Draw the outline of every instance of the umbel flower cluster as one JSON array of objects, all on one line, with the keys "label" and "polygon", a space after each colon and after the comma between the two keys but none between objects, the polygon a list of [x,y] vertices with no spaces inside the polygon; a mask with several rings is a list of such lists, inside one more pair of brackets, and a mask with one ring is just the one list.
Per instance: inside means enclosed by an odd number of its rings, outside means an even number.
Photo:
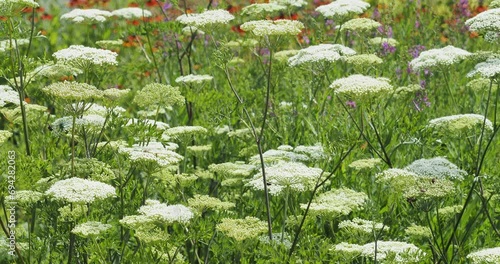
[{"label": "umbel flower cluster", "polygon": [[351,15],[358,14],[362,13],[370,7],[369,3],[359,0],[338,0],[330,3],[330,4],[319,6],[321,7],[316,8],[316,11],[322,14],[324,17],[339,20],[345,20],[345,18]]},{"label": "umbel flower cluster", "polygon": [[116,196],[116,192],[114,187],[104,183],[96,181],[88,180],[74,177],[69,179],[57,181],[45,192],[46,195],[54,197],[57,200],[73,203],[88,204],[98,200],[102,200],[107,198]]},{"label": "umbel flower cluster", "polygon": [[344,46],[339,44],[318,44],[320,45],[315,45],[299,50],[296,55],[293,56],[288,59],[288,64],[292,67],[312,63],[328,62],[331,63],[340,60],[344,59],[349,56],[356,54],[356,52],[350,48]]},{"label": "umbel flower cluster", "polygon": [[199,28],[203,30],[207,30],[211,27],[216,26],[220,24],[227,24],[235,18],[235,17],[225,10],[208,10],[201,13],[196,13],[186,14],[179,16],[176,20],[182,24]]},{"label": "umbel flower cluster", "polygon": [[112,51],[87,47],[80,45],[71,45],[69,48],[63,49],[56,52],[52,55],[54,56],[58,62],[71,65],[72,66],[83,70],[87,70],[91,66],[97,66],[101,67],[105,66],[118,65],[117,58],[118,54]]},{"label": "umbel flower cluster", "polygon": [[462,49],[451,46],[447,46],[439,49],[433,49],[422,52],[419,56],[411,61],[410,64],[413,69],[418,70],[430,69],[442,66],[443,67],[452,65],[457,63],[471,55],[471,53]]},{"label": "umbel flower cluster", "polygon": [[276,21],[268,20],[260,20],[247,22],[241,25],[240,28],[245,31],[251,32],[257,36],[268,36],[291,35],[296,35],[300,33],[304,26],[301,21],[291,20],[282,19],[280,20],[274,20]]},{"label": "umbel flower cluster", "polygon": [[[322,173],[322,170],[318,168],[310,168],[301,163],[295,162],[277,162],[279,163],[266,167],[266,174],[269,193],[275,195],[282,193],[287,188],[294,192],[299,191],[304,191],[312,188]],[[257,190],[264,190],[264,187],[262,179],[262,173],[258,172],[254,177],[248,184],[248,185]]]},{"label": "umbel flower cluster", "polygon": [[389,93],[393,91],[393,86],[390,84],[388,79],[382,78],[375,78],[368,76],[357,74],[336,80],[330,85],[330,88],[334,89],[335,94],[340,95],[346,96],[353,99],[368,99],[373,98],[377,96]]}]

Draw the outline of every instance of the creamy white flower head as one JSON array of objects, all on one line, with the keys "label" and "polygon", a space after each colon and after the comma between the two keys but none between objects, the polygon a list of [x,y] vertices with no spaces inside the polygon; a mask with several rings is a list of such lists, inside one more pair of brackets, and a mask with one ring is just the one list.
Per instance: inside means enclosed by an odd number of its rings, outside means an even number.
[{"label": "creamy white flower head", "polygon": [[374,230],[378,231],[383,229],[384,227],[384,231],[390,229],[382,223],[375,222],[363,219],[357,218],[355,218],[351,220],[345,220],[339,223],[338,227],[340,228],[338,229],[346,229],[350,232],[355,231],[363,233],[372,234]]},{"label": "creamy white flower head", "polygon": [[150,17],[153,15],[150,11],[136,7],[126,7],[128,8],[123,8],[115,10],[110,13],[114,16],[115,16],[127,19],[139,19],[145,17]]},{"label": "creamy white flower head", "polygon": [[429,121],[428,127],[431,128],[437,129],[446,133],[451,132],[450,136],[459,132],[470,131],[481,127],[485,122],[485,130],[489,132],[493,131],[493,123],[489,119],[485,119],[484,115],[474,114],[462,114],[456,115],[442,117],[433,119]]},{"label": "creamy white flower head", "polygon": [[286,7],[300,8],[308,5],[307,1],[303,0],[272,0],[268,1],[271,3],[275,3],[281,5],[288,6]]},{"label": "creamy white flower head", "polygon": [[429,159],[420,159],[413,162],[409,165],[404,168],[404,169],[415,173],[420,176],[424,177],[439,178],[445,178],[453,180],[463,180],[466,175],[467,177],[467,172],[458,168],[459,167],[449,161],[443,157],[437,157]]},{"label": "creamy white flower head", "polygon": [[250,176],[255,169],[256,169],[256,165],[247,164],[240,162],[233,163],[229,162],[225,163],[217,164],[211,164],[208,168],[210,172],[216,173],[220,176],[225,177],[245,177]]},{"label": "creamy white flower head", "polygon": [[82,46],[83,45],[71,45],[69,48],[63,49],[56,52],[52,55],[61,63],[65,63],[78,68],[85,70],[91,66],[102,66],[117,65],[117,59],[118,54],[112,51]]},{"label": "creamy white flower head", "polygon": [[356,74],[347,77],[335,80],[329,87],[334,89],[335,94],[348,96],[354,99],[358,99],[369,98],[373,97],[393,91],[393,87],[386,78],[373,78],[373,77]]},{"label": "creamy white flower head", "polygon": [[471,77],[476,75],[480,75],[484,78],[496,78],[500,77],[500,58],[489,58],[484,62],[479,63],[475,66],[474,70],[470,71],[467,75],[467,77]]},{"label": "creamy white flower head", "polygon": [[107,18],[112,16],[111,12],[103,10],[95,9],[74,9],[71,11],[61,16],[61,20],[67,20],[71,21],[75,23],[100,23],[105,22]]},{"label": "creamy white flower head", "polygon": [[[303,162],[308,161],[311,159],[307,156],[308,155],[282,150],[271,149],[263,153],[264,162],[267,163],[274,163],[280,161]],[[258,154],[251,157],[250,156],[249,162],[252,164],[259,164],[260,162],[260,157]]]},{"label": "creamy white flower head", "polygon": [[[104,125],[105,121],[104,117],[100,115],[91,114],[89,115],[84,115],[75,119],[75,128],[80,129],[85,129],[86,133],[93,132],[100,132],[100,131]],[[52,132],[55,135],[61,135],[71,130],[73,126],[73,119],[70,115],[56,120],[51,124]]]},{"label": "creamy white flower head", "polygon": [[[22,206],[29,206],[35,203],[36,203],[43,198],[43,193],[37,192],[38,191],[26,190],[20,190],[15,192],[15,202]],[[4,199],[8,200],[12,197],[10,195],[4,198]],[[0,132],[0,144],[1,142],[1,130]]]},{"label": "creamy white flower head", "polygon": [[61,63],[51,63],[45,64],[38,67],[37,67],[29,74],[35,78],[42,77],[44,77],[52,79],[60,79],[61,77],[70,76],[77,76],[83,72],[81,69],[73,67],[73,66]]},{"label": "creamy white flower head", "polygon": [[338,244],[337,244],[330,249],[330,250],[335,251],[338,253],[354,256],[359,256],[361,253],[363,249],[363,246],[361,245],[355,244],[351,244],[346,242],[342,242]]},{"label": "creamy white flower head", "polygon": [[285,50],[281,51],[275,52],[273,58],[278,61],[283,63],[287,63],[289,59],[297,54],[298,54],[299,50]]},{"label": "creamy white flower head", "polygon": [[164,167],[176,164],[181,161],[183,157],[172,150],[178,149],[178,145],[174,143],[169,143],[164,145],[159,142],[149,142],[147,145],[135,144],[131,147],[127,147],[121,146],[118,149],[119,153],[123,153],[128,154],[129,158],[132,162],[144,162],[156,164],[159,166]]},{"label": "creamy white flower head", "polygon": [[375,38],[371,38],[368,42],[369,44],[374,45],[380,46],[381,45],[384,43],[386,43],[393,47],[395,47],[400,44],[399,43],[398,41],[392,38],[388,38],[376,37]]},{"label": "creamy white flower head", "polygon": [[384,62],[381,58],[374,54],[358,54],[360,55],[355,55],[347,57],[346,57],[345,61],[349,64],[353,65],[357,67],[368,67],[376,65],[381,64]]},{"label": "creamy white flower head", "polygon": [[494,8],[500,8],[500,0],[494,0],[490,2],[489,7],[489,8],[493,9]]},{"label": "creamy white flower head", "polygon": [[34,8],[40,7],[39,6],[39,4],[32,0],[1,0],[0,3],[0,16],[11,16],[25,8],[29,7]]},{"label": "creamy white flower head", "polygon": [[197,13],[185,14],[180,16],[175,19],[182,24],[190,26],[194,26],[198,28],[204,29],[209,29],[220,24],[228,24],[235,17],[225,10],[209,10],[202,13]]},{"label": "creamy white flower head", "polygon": [[216,229],[223,233],[227,236],[232,238],[238,241],[242,241],[246,239],[253,238],[257,237],[260,234],[266,232],[267,228],[267,223],[255,217],[246,216],[245,219],[235,219],[223,218],[219,224],[217,224]]},{"label": "creamy white flower head", "polygon": [[88,101],[94,99],[98,99],[102,98],[102,91],[98,90],[95,86],[88,84],[84,83],[72,82],[65,81],[63,82],[54,83],[43,88],[42,89],[43,92],[58,99],[70,101]]},{"label": "creamy white flower head", "polygon": [[[318,168],[310,168],[301,163],[295,162],[279,162],[279,163],[266,167],[266,175],[269,194],[278,195],[287,188],[293,191],[305,191],[311,189],[322,173],[322,170]],[[264,190],[264,184],[262,178],[262,172],[259,172],[249,181],[248,186],[256,190]]]},{"label": "creamy white flower head", "polygon": [[203,195],[195,194],[193,198],[189,198],[188,201],[189,206],[198,210],[198,211],[202,211],[206,209],[221,210],[228,210],[235,207],[235,203],[229,202],[225,202],[215,197],[211,197],[207,195]]},{"label": "creamy white flower head", "polygon": [[71,231],[71,233],[76,234],[76,235],[84,238],[97,236],[102,233],[106,231],[112,227],[110,224],[104,224],[100,222],[93,221],[89,221],[78,225],[74,227]]},{"label": "creamy white flower head", "polygon": [[326,154],[324,150],[324,149],[320,143],[310,146],[300,145],[294,148],[293,152],[302,154],[306,154],[312,160],[316,161],[324,159],[328,156]]},{"label": "creamy white flower head", "polygon": [[140,207],[138,211],[139,213],[157,221],[168,223],[180,222],[181,223],[188,223],[194,215],[192,211],[187,207],[183,205],[178,204],[174,205],[168,205],[155,200],[147,200],[145,205]]},{"label": "creamy white flower head", "polygon": [[465,25],[468,26],[470,31],[482,33],[491,32],[491,31],[496,32],[500,32],[500,8],[494,8],[480,13],[474,17],[469,19],[465,23]]},{"label": "creamy white flower head", "polygon": [[12,104],[19,105],[20,103],[19,97],[19,93],[16,91],[11,87],[7,85],[0,85],[0,107],[4,107],[5,105],[10,103]]},{"label": "creamy white flower head", "polygon": [[194,26],[187,26],[183,28],[182,29],[182,33],[186,35],[192,35],[194,33],[202,35],[206,34],[205,33],[205,32],[201,30]]},{"label": "creamy white flower head", "polygon": [[192,83],[201,84],[201,83],[210,81],[214,78],[212,76],[208,75],[197,75],[191,74],[189,75],[177,77],[175,81],[177,83],[183,83],[187,84]]},{"label": "creamy white flower head", "polygon": [[[391,263],[417,263],[420,261],[422,261],[425,256],[425,252],[420,249],[414,245],[405,242],[393,241],[383,241],[379,240],[379,241],[366,244],[362,246],[363,248],[360,254],[366,257],[374,258],[376,252],[377,256],[377,260],[383,260],[394,261]],[[388,258],[392,258],[389,260]]]},{"label": "creamy white flower head", "polygon": [[[427,226],[421,226],[414,224],[412,224],[412,225],[406,228],[405,231],[406,234],[411,237],[418,238],[431,239],[432,237],[432,233],[431,229]],[[439,218],[443,219],[441,214]]]},{"label": "creamy white flower head", "polygon": [[457,63],[461,61],[471,55],[471,53],[465,50],[449,45],[443,48],[429,50],[421,52],[419,56],[411,61],[410,64],[411,67],[416,70],[423,70],[427,68],[432,68],[444,66],[446,67]]},{"label": "creamy white flower head", "polygon": [[310,46],[306,48],[299,50],[297,54],[292,57],[288,59],[288,65],[292,67],[310,63],[329,62],[334,62],[343,59],[348,56],[356,54],[354,50],[339,44],[320,44],[318,45]]},{"label": "creamy white flower head", "polygon": [[381,159],[377,158],[371,158],[369,159],[363,159],[357,160],[349,164],[348,167],[349,167],[356,170],[366,170],[371,169],[375,167],[381,163]]},{"label": "creamy white flower head", "polygon": [[380,23],[371,19],[367,18],[357,18],[349,20],[340,26],[339,26],[341,31],[345,31],[348,30],[357,32],[362,33],[379,28],[381,25]]},{"label": "creamy white flower head", "polygon": [[264,20],[250,21],[245,23],[240,26],[241,29],[245,31],[251,31],[254,35],[259,36],[284,35],[292,35],[294,36],[300,33],[304,26],[301,21],[281,19],[279,20]]},{"label": "creamy white flower head", "polygon": [[5,130],[0,130],[0,144],[2,144],[6,142],[12,135],[12,132]]},{"label": "creamy white flower head", "polygon": [[[368,197],[365,193],[359,192],[350,189],[342,188],[340,189],[332,190],[321,194],[314,199],[310,206],[310,211],[312,215],[322,215],[326,216],[335,217],[341,215],[347,215],[353,211],[357,210],[362,209],[368,199]],[[308,204],[301,204],[301,209],[306,209]]]},{"label": "creamy white flower head", "polygon": [[11,49],[11,48],[15,48],[21,46],[23,46],[29,44],[29,39],[15,39],[11,40],[7,39],[9,40],[4,40],[0,41],[0,52],[4,52]]},{"label": "creamy white flower head", "polygon": [[354,14],[360,14],[370,7],[370,4],[360,0],[337,0],[329,4],[320,6],[314,10],[321,13],[324,17],[338,19],[343,19],[348,16]]},{"label": "creamy white flower head", "polygon": [[162,106],[168,106],[179,105],[184,103],[184,98],[181,94],[179,88],[174,86],[157,83],[151,83],[142,88],[139,92],[135,95],[134,102],[135,103],[142,107],[151,107]]},{"label": "creamy white flower head", "polygon": [[474,264],[493,264],[500,263],[500,247],[496,247],[494,248],[490,248],[482,249],[467,255],[467,259],[468,259]]},{"label": "creamy white flower head", "polygon": [[53,196],[56,200],[60,200],[71,203],[91,203],[97,200],[102,200],[107,198],[116,196],[116,192],[114,187],[110,185],[101,182],[89,180],[74,177],[72,178],[58,181],[51,186],[45,193],[46,195]]},{"label": "creamy white flower head", "polygon": [[272,15],[285,10],[288,8],[286,6],[275,3],[255,3],[257,4],[253,4],[243,7],[240,14],[245,15],[262,17],[266,17],[268,15]]}]

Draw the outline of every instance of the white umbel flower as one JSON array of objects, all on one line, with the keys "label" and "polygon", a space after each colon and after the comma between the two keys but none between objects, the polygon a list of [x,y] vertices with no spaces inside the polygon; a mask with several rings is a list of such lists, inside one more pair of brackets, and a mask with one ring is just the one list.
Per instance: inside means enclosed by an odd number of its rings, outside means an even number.
[{"label": "white umbel flower", "polygon": [[[289,188],[293,191],[304,191],[312,188],[315,183],[322,173],[322,170],[318,168],[310,168],[301,163],[295,162],[279,162],[279,163],[266,167],[266,176],[268,187],[267,185],[270,194],[277,195],[281,193],[285,188]],[[262,178],[262,172],[258,172],[253,178],[248,184],[248,185],[257,190],[264,190],[264,184]]]},{"label": "white umbel flower", "polygon": [[129,155],[129,159],[134,162],[151,162],[163,167],[178,163],[184,158],[172,150],[178,149],[178,145],[174,143],[170,143],[165,145],[159,142],[150,142],[146,145],[142,145],[136,144],[131,147],[119,147],[118,151]]},{"label": "white umbel flower", "polygon": [[60,200],[71,203],[83,203],[87,204],[99,200],[105,199],[109,197],[116,197],[116,192],[114,187],[110,185],[101,182],[89,180],[74,177],[72,178],[58,181],[51,186],[44,194],[54,197],[56,200]]},{"label": "white umbel flower", "polygon": [[496,9],[491,9],[480,13],[474,17],[469,19],[464,24],[469,27],[469,30],[480,33],[495,32],[500,32],[500,8],[494,8]]},{"label": "white umbel flower", "polygon": [[449,161],[443,157],[435,157],[430,159],[420,159],[413,162],[404,169],[415,173],[420,176],[424,177],[439,178],[443,179],[444,178],[454,180],[463,180],[466,175],[467,177],[467,172],[458,168],[459,167]]},{"label": "white umbel flower", "polygon": [[11,40],[10,39],[6,40],[0,41],[0,52],[4,52],[11,49],[14,49],[19,46],[23,46],[29,44],[29,39],[13,39]]},{"label": "white umbel flower", "polygon": [[264,17],[267,15],[271,15],[286,10],[287,8],[286,6],[275,3],[256,3],[258,4],[253,4],[243,7],[242,10],[241,14],[244,15],[257,16]]},{"label": "white umbel flower", "polygon": [[[334,217],[341,215],[347,215],[353,211],[357,210],[362,209],[369,197],[364,193],[355,191],[350,189],[342,188],[323,193],[316,197],[310,205],[310,211],[312,215],[323,215],[327,216]],[[301,209],[306,209],[308,204],[301,204]]]},{"label": "white umbel flower", "polygon": [[18,12],[27,7],[35,8],[39,7],[39,4],[32,0],[1,0],[0,3],[0,16],[10,16]]},{"label": "white umbel flower", "polygon": [[202,28],[203,29],[213,27],[219,24],[228,24],[235,17],[225,10],[209,10],[202,13],[197,13],[185,14],[180,16],[175,19],[182,24],[190,26],[194,26],[198,28]]},{"label": "white umbel flower", "polygon": [[470,71],[467,75],[467,77],[471,77],[476,75],[480,75],[484,78],[496,78],[500,77],[500,58],[489,58],[484,62],[479,63],[475,66],[474,70]]},{"label": "white umbel flower", "polygon": [[110,224],[104,224],[100,222],[93,221],[89,221],[78,225],[74,227],[71,231],[72,233],[84,238],[90,237],[94,237],[106,231],[112,227]]},{"label": "white umbel flower", "polygon": [[269,3],[275,3],[277,4],[286,6],[290,8],[292,7],[295,8],[300,8],[308,5],[307,1],[301,0],[270,0]]},{"label": "white umbel flower", "polygon": [[150,11],[136,7],[126,7],[128,8],[123,8],[112,11],[111,14],[114,16],[121,17],[127,19],[140,19],[144,17],[150,17],[153,15]]},{"label": "white umbel flower", "polygon": [[6,142],[12,135],[12,132],[5,130],[0,130],[0,144],[2,144]]},{"label": "white umbel flower", "polygon": [[144,206],[141,206],[138,212],[145,216],[157,221],[168,223],[180,222],[181,223],[187,223],[194,215],[192,211],[187,207],[183,205],[178,204],[174,205],[168,205],[155,200],[148,200]]},{"label": "white umbel flower", "polygon": [[212,76],[208,75],[197,75],[191,74],[189,75],[177,77],[175,81],[177,83],[187,83],[185,84],[193,83],[200,84],[204,82],[210,81],[214,78]]},{"label": "white umbel flower", "polygon": [[302,22],[294,20],[281,19],[279,20],[262,20],[250,21],[245,23],[240,26],[241,29],[245,31],[251,31],[254,35],[259,36],[284,35],[295,35],[299,34],[304,27]]},{"label": "white umbel flower", "polygon": [[98,99],[102,98],[102,91],[98,90],[95,86],[88,84],[84,83],[72,82],[65,81],[51,84],[41,89],[43,92],[57,99],[71,101],[86,101],[94,99]]},{"label": "white umbel flower", "polygon": [[100,23],[105,22],[107,18],[112,16],[111,12],[103,10],[95,9],[74,9],[71,11],[61,16],[61,20],[67,20],[71,21],[75,23]]},{"label": "white umbel flower", "polygon": [[417,58],[413,59],[410,63],[411,67],[416,70],[423,70],[427,68],[432,68],[445,66],[450,66],[459,62],[471,55],[471,53],[465,50],[449,45],[443,48],[427,50],[422,52]]},{"label": "white umbel flower", "polygon": [[485,130],[489,131],[493,131],[493,123],[488,119],[485,120],[484,116],[477,114],[462,114],[458,115],[454,115],[437,118],[433,119],[429,121],[428,127],[440,130],[444,132],[449,132],[453,134],[455,133],[472,130],[475,128],[481,127],[484,121],[485,126]]},{"label": "white umbel flower", "polygon": [[351,232],[355,231],[368,234],[373,234],[374,230],[378,231],[383,229],[384,228],[386,230],[390,228],[386,226],[385,227],[383,223],[379,223],[363,219],[357,218],[355,218],[351,220],[345,220],[339,223],[338,227],[340,228],[338,229],[345,229]]},{"label": "white umbel flower", "polygon": [[483,249],[467,255],[467,259],[468,259],[474,264],[493,264],[500,263],[500,247],[497,247],[493,248],[489,248]]},{"label": "white umbel flower", "polygon": [[329,4],[320,6],[314,10],[324,15],[324,17],[336,19],[342,19],[349,15],[356,14],[361,14],[370,7],[370,4],[366,2],[358,0],[338,0]]},{"label": "white umbel flower", "polygon": [[360,33],[368,32],[375,29],[379,28],[381,25],[380,23],[371,19],[367,18],[356,18],[348,21],[343,24],[342,25],[340,29],[342,31],[351,30],[349,31],[354,31]]},{"label": "white umbel flower", "polygon": [[417,263],[425,257],[425,253],[415,245],[403,242],[395,241],[377,241],[377,243],[373,242],[363,245],[362,248],[361,255],[372,258],[373,259],[377,253],[377,260],[387,260],[390,255],[392,263]]},{"label": "white umbel flower", "polygon": [[329,87],[334,89],[335,94],[350,96],[354,99],[360,99],[364,98],[377,96],[383,94],[391,92],[393,89],[393,87],[386,78],[375,78],[368,76],[358,74],[354,74],[347,77],[335,80]]},{"label": "white umbel flower", "polygon": [[96,66],[100,66],[117,65],[117,58],[118,54],[112,51],[82,46],[83,45],[71,45],[69,48],[63,49],[56,52],[52,55],[57,59],[58,62],[65,63],[77,68],[84,69],[92,65]]},{"label": "white umbel flower", "polygon": [[357,53],[353,50],[340,44],[320,44],[318,45],[310,46],[306,48],[299,50],[297,54],[288,59],[288,64],[293,67],[309,63],[328,62],[334,62],[343,59],[347,56],[351,56]]},{"label": "white umbel flower", "polygon": [[4,107],[7,104],[11,103],[17,105],[19,105],[20,104],[19,95],[14,89],[7,85],[0,85],[0,107]]}]

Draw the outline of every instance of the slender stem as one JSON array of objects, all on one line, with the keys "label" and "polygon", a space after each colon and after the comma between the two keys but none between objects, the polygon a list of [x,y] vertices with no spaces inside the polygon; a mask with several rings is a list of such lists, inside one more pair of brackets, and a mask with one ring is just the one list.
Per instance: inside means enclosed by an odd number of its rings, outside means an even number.
[{"label": "slender stem", "polygon": [[370,117],[370,124],[376,134],[377,140],[381,148],[381,150],[384,155],[386,164],[391,168],[393,167],[389,156],[385,148],[379,133],[375,125],[372,117]]},{"label": "slender stem", "polygon": [[282,242],[284,241],[285,225],[286,225],[287,215],[287,211],[289,195],[289,188],[286,188],[285,191],[285,195],[284,199],[285,199],[284,207],[284,211],[282,224],[281,241]]},{"label": "slender stem", "polygon": [[[14,85],[19,95],[19,99],[22,117],[23,129],[26,152],[27,156],[31,156],[31,153],[29,141],[29,136],[28,132],[26,110],[24,104],[25,91],[24,74],[24,65],[23,65],[19,48],[17,41],[13,38],[14,26],[11,18],[8,19],[9,31],[9,41],[11,49],[10,53],[11,53],[11,68],[13,76]],[[16,72],[16,59],[18,64],[17,67],[17,74],[19,77],[19,84],[14,73]],[[12,53],[15,52],[15,57]],[[31,45],[31,39],[30,42]]]},{"label": "slender stem", "polygon": [[73,115],[72,123],[71,142],[71,149],[72,153],[71,162],[72,173],[72,177],[75,177],[75,168],[74,164],[75,156],[75,135],[76,117],[76,111]]},{"label": "slender stem", "polygon": [[145,31],[146,39],[148,43],[150,53],[151,53],[154,66],[158,76],[158,83],[162,83],[161,73],[155,56],[153,51],[153,47],[151,43],[151,40],[149,35],[150,33],[148,29],[148,24],[145,20],[145,17],[143,16],[144,27]]},{"label": "slender stem", "polygon": [[[267,184],[267,180],[265,176],[265,167],[262,148],[261,146],[261,142],[259,139],[262,134],[261,132],[259,137],[250,115],[247,109],[243,104],[243,100],[238,93],[235,88],[231,80],[229,72],[226,64],[224,70],[225,75],[229,85],[239,104],[243,105],[243,110],[247,119],[248,119],[252,133],[256,142],[258,150],[261,165],[261,169],[263,177],[264,188],[266,209],[267,213],[268,231],[268,235],[271,241],[272,239],[272,226],[270,208],[269,198]],[[269,93],[269,86],[268,88],[268,95]],[[267,110],[264,111],[267,113]],[[262,124],[265,125],[265,123]]]}]

